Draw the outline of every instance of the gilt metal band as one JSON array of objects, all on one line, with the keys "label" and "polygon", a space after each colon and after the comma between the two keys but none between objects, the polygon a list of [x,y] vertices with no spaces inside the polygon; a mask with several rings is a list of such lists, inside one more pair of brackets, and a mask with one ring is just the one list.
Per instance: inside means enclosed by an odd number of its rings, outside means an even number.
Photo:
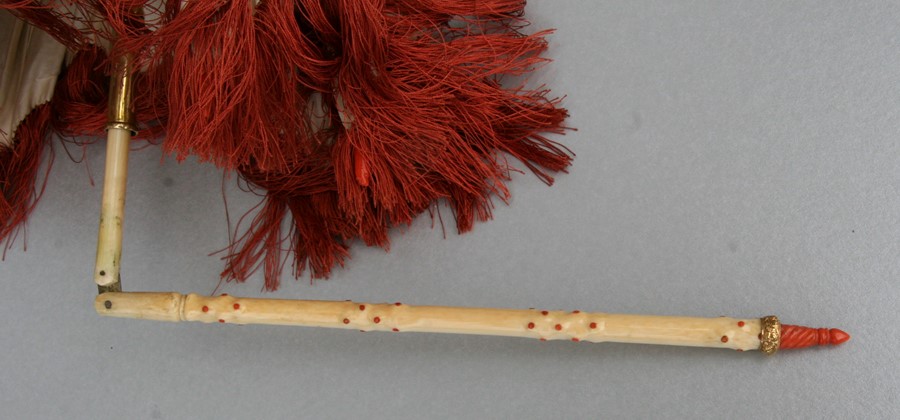
[{"label": "gilt metal band", "polygon": [[136,135],[137,131],[134,127],[134,125],[129,123],[113,122],[109,122],[106,126],[106,130],[115,129],[120,129],[129,131],[132,135]]},{"label": "gilt metal band", "polygon": [[761,318],[760,346],[759,350],[768,356],[776,353],[780,346],[781,336],[781,326],[780,322],[776,316],[767,316]]},{"label": "gilt metal band", "polygon": [[107,129],[115,128],[126,129],[136,134],[132,109],[133,86],[132,61],[131,55],[127,54],[119,58],[114,65],[114,70],[110,80],[110,91],[108,107],[107,123]]}]

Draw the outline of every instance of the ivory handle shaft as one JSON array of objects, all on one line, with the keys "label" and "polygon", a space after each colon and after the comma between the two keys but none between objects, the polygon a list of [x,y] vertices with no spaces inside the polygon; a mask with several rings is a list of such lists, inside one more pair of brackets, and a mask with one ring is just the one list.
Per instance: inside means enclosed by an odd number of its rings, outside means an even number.
[{"label": "ivory handle shaft", "polygon": [[122,250],[122,229],[125,213],[125,203],[128,168],[128,156],[130,141],[134,130],[132,108],[132,95],[133,77],[131,73],[132,57],[126,54],[117,60],[110,82],[110,94],[108,106],[107,141],[107,151],[97,248],[94,276],[95,282],[102,291],[121,291],[120,278],[120,266]]},{"label": "ivory handle shaft", "polygon": [[556,311],[428,306],[415,306],[398,303],[375,304],[354,302],[316,301],[245,298],[226,296],[210,297],[193,294],[136,292],[132,293],[103,293],[96,298],[95,307],[99,315],[167,321],[194,321],[212,323],[289,325],[348,329],[368,331],[448,333],[506,336],[551,340],[634,343],[722,348],[738,350],[757,350],[760,346],[761,321],[757,318],[739,319],[723,317],[709,318],[588,313],[577,311]]},{"label": "ivory handle shaft", "polygon": [[124,219],[129,145],[131,137],[130,131],[122,128],[109,128],[108,133],[106,162],[98,239],[94,277],[96,285],[108,287],[120,282],[120,265],[122,250],[122,227]]}]

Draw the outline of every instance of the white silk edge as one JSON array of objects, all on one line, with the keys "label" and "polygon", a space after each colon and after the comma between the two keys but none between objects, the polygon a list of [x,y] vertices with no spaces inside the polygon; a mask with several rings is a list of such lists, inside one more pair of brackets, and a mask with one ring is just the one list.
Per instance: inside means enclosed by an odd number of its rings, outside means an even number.
[{"label": "white silk edge", "polygon": [[0,68],[3,72],[0,76],[0,147],[11,147],[15,134],[15,129],[34,108],[49,101],[52,97],[54,89],[66,55],[66,48],[43,31],[22,21],[6,11],[0,11],[0,50]]}]

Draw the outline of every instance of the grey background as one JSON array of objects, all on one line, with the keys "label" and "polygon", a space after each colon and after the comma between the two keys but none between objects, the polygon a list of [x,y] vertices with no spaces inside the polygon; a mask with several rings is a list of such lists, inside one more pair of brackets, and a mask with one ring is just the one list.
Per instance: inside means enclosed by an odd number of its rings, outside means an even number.
[{"label": "grey background", "polygon": [[[91,307],[96,291],[91,281],[103,155],[102,144],[88,147],[87,165],[71,163],[60,146],[44,199],[32,216],[25,253],[20,240],[0,266],[3,292],[0,302],[0,417],[13,418],[745,418],[900,418],[897,348],[900,215],[900,2],[759,2],[531,1],[527,12],[537,28],[557,27],[549,54],[557,61],[533,78],[567,97],[573,131],[562,140],[578,154],[574,168],[549,189],[528,174],[514,177],[512,206],[497,205],[494,222],[478,225],[472,234],[444,238],[427,217],[394,232],[391,253],[355,246],[349,266],[324,282],[288,281],[277,294],[260,294],[261,280],[220,289],[237,295],[450,305],[551,308],[652,314],[757,316],[776,313],[786,322],[845,328],[854,338],[837,349],[784,353],[771,358],[719,350],[557,342],[463,336],[368,333],[280,327],[168,324],[99,318]],[[206,255],[227,244],[220,171],[191,161],[179,165],[153,148],[133,153],[124,252],[125,289],[212,293],[222,262]],[[256,198],[233,189],[233,180],[226,183],[232,217],[255,205]],[[99,184],[90,186],[87,166]]]}]

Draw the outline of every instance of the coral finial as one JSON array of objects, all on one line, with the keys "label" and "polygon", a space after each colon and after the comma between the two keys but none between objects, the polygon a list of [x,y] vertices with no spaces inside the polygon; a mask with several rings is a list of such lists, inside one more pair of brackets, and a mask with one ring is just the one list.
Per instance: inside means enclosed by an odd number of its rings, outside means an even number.
[{"label": "coral finial", "polygon": [[813,328],[791,325],[782,325],[781,338],[779,349],[794,349],[814,346],[837,345],[844,343],[850,339],[850,335],[839,329],[818,328]]}]

